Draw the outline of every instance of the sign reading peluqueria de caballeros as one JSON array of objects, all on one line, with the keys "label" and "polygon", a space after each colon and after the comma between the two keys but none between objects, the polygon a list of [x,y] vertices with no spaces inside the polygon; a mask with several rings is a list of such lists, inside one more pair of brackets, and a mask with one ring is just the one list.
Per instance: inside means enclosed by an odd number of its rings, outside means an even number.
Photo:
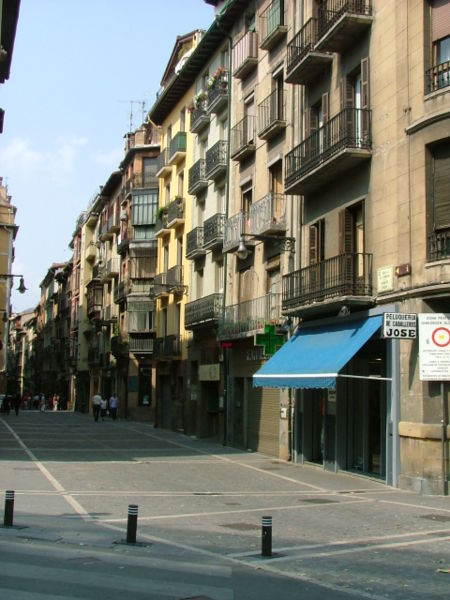
[{"label": "sign reading peluqueria de caballeros", "polygon": [[384,313],[383,318],[382,337],[392,339],[413,339],[417,338],[417,314],[393,313]]},{"label": "sign reading peluqueria de caballeros", "polygon": [[419,350],[420,380],[427,381],[446,381],[450,380],[450,313],[423,313],[418,315],[419,319]]}]

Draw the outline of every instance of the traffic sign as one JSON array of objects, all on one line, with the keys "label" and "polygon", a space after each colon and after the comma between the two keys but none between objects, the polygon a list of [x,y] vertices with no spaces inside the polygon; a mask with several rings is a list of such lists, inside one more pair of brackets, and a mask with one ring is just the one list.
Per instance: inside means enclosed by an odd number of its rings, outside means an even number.
[{"label": "traffic sign", "polygon": [[420,379],[426,381],[446,381],[450,380],[450,314],[440,313],[424,313],[419,315],[419,347]]}]

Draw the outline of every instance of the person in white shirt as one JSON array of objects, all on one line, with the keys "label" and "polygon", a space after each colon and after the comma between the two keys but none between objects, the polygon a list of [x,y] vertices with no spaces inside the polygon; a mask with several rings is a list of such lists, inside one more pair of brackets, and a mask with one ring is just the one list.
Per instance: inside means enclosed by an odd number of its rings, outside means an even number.
[{"label": "person in white shirt", "polygon": [[92,400],[92,404],[94,420],[98,422],[101,406],[102,397],[97,393],[93,396]]},{"label": "person in white shirt", "polygon": [[116,394],[112,394],[109,401],[109,409],[111,417],[112,417],[113,421],[115,421],[117,416],[118,402],[118,398]]}]

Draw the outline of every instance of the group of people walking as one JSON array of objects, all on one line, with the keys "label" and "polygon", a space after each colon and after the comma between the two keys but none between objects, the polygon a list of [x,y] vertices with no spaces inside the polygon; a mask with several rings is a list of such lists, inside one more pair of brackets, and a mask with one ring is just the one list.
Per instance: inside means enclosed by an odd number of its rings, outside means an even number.
[{"label": "group of people walking", "polygon": [[109,414],[114,422],[117,417],[118,403],[118,399],[117,395],[113,394],[109,399],[109,401],[102,397],[99,393],[95,393],[92,399],[92,404],[94,420],[98,422],[100,417],[103,422],[106,416]]}]

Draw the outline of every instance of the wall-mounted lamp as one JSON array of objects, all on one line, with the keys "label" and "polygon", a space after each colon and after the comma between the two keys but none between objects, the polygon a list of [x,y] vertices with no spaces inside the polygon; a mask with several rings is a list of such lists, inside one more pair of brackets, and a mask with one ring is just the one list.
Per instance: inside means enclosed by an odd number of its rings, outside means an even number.
[{"label": "wall-mounted lamp", "polygon": [[282,252],[288,251],[295,254],[295,238],[283,236],[255,234],[241,234],[238,248],[235,253],[240,260],[245,260],[250,252],[249,248],[246,246],[245,241],[246,238],[253,240],[264,242],[270,242],[278,248]]},{"label": "wall-mounted lamp", "polygon": [[18,277],[20,278],[19,285],[17,289],[18,292],[19,290],[19,293],[24,294],[27,290],[26,285],[25,287],[24,279],[23,275],[7,274],[0,274],[0,279],[7,279],[11,278]]}]

